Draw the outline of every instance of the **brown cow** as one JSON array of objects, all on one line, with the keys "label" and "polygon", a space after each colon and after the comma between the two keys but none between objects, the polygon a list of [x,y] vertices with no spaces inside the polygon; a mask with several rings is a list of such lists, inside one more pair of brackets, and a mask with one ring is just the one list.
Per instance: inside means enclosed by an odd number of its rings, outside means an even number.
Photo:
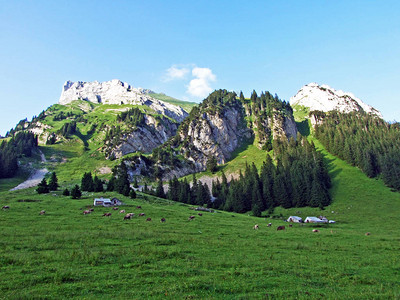
[{"label": "brown cow", "polygon": [[139,216],[145,216],[145,213],[140,213]]},{"label": "brown cow", "polygon": [[125,213],[125,210],[120,210],[119,214],[120,213]]},{"label": "brown cow", "polygon": [[110,215],[111,217],[111,213],[104,213],[103,216],[109,217]]},{"label": "brown cow", "polygon": [[277,229],[277,231],[281,230],[285,230],[285,226],[278,226]]},{"label": "brown cow", "polygon": [[120,208],[118,207],[113,207],[113,210],[118,210]]},{"label": "brown cow", "polygon": [[89,214],[92,212],[89,210],[84,210],[83,213],[84,215]]},{"label": "brown cow", "polygon": [[204,215],[202,213],[198,213],[199,217],[200,216]]},{"label": "brown cow", "polygon": [[266,226],[271,227],[272,225],[272,223],[268,223],[268,225]]},{"label": "brown cow", "polygon": [[190,221],[194,219],[196,217],[192,215],[193,216],[191,216],[187,219]]},{"label": "brown cow", "polygon": [[160,222],[162,223],[166,222],[166,219],[165,218],[161,218]]},{"label": "brown cow", "polygon": [[124,216],[124,220],[128,220],[132,218],[132,215],[129,213]]},{"label": "brown cow", "polygon": [[321,232],[317,229],[313,229],[312,232],[314,233],[318,233]]},{"label": "brown cow", "polygon": [[138,209],[139,209],[143,208],[140,206],[135,207]]},{"label": "brown cow", "polygon": [[151,218],[147,218],[146,221],[151,221],[152,219]]},{"label": "brown cow", "polygon": [[369,232],[366,232],[365,235],[368,236],[372,233]]},{"label": "brown cow", "polygon": [[41,210],[39,214],[40,215],[44,215],[45,214],[45,210]]},{"label": "brown cow", "polygon": [[7,209],[11,208],[7,205],[6,205],[1,208],[3,209]]},{"label": "brown cow", "polygon": [[293,224],[289,224],[289,227],[293,227]]}]

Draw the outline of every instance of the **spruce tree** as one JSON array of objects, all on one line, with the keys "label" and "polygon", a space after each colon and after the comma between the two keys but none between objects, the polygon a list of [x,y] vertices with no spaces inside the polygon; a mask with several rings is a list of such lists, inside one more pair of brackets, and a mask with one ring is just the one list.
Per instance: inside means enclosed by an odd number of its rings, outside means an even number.
[{"label": "spruce tree", "polygon": [[49,190],[52,191],[56,191],[59,186],[58,184],[58,180],[55,172],[52,172],[52,173],[49,183]]},{"label": "spruce tree", "polygon": [[93,192],[94,190],[94,184],[91,172],[85,172],[81,180],[81,190],[84,191]]},{"label": "spruce tree", "polygon": [[72,199],[79,199],[81,196],[81,191],[78,185],[75,185],[71,191],[71,195]]},{"label": "spruce tree", "polygon": [[164,193],[163,183],[161,179],[158,182],[157,189],[156,187],[155,195],[160,198],[166,198],[165,191]]},{"label": "spruce tree", "polygon": [[50,192],[49,187],[45,178],[43,178],[41,182],[38,185],[37,190],[36,188],[37,193],[41,194],[45,193],[49,193]]}]

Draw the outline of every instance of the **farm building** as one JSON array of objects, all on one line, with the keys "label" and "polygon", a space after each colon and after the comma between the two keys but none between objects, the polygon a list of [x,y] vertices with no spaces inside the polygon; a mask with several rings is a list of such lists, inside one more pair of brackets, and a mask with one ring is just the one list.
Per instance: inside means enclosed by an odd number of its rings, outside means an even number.
[{"label": "farm building", "polygon": [[96,198],[95,197],[93,206],[118,206],[123,204],[118,198],[114,198],[110,199],[101,197],[102,198]]},{"label": "farm building", "polygon": [[303,221],[301,217],[295,216],[290,216],[287,220],[287,222],[289,222],[302,223]]},{"label": "farm building", "polygon": [[324,217],[307,217],[304,222],[307,223],[328,223],[328,220]]}]

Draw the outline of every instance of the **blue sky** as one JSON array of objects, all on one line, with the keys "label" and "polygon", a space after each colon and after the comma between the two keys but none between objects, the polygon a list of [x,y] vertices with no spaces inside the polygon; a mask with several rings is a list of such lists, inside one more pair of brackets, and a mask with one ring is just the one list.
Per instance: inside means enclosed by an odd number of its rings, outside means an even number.
[{"label": "blue sky", "polygon": [[200,101],[207,91],[222,88],[243,92],[248,96],[252,90],[276,92],[282,99],[289,100],[304,84],[315,82],[353,93],[365,102],[381,111],[386,120],[400,120],[400,107],[397,102],[400,79],[400,2],[396,1],[210,1],[0,1],[0,134],[4,134],[21,119],[32,117],[58,101],[63,83],[67,80],[78,81],[105,81],[117,78],[134,86],[148,88],[181,99]]}]

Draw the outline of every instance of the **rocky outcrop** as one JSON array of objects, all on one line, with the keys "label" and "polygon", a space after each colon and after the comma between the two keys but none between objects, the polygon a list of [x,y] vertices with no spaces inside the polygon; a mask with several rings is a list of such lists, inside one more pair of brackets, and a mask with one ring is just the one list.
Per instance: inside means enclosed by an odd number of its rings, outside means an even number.
[{"label": "rocky outcrop", "polygon": [[149,107],[157,113],[165,115],[179,122],[183,121],[187,114],[181,107],[164,102],[153,98],[149,95],[152,91],[140,88],[135,88],[128,84],[119,80],[115,79],[107,82],[100,82],[96,81],[92,82],[84,82],[80,81],[76,82],[68,81],[64,84],[60,98],[58,103],[64,105],[76,100],[83,100],[95,103],[112,104],[121,104],[144,105]]},{"label": "rocky outcrop", "polygon": [[292,136],[296,141],[297,135],[297,127],[293,115],[289,116],[285,116],[278,112],[274,112],[271,119],[270,123],[272,124],[272,129],[273,139],[278,139],[283,137],[287,139],[288,141]]},{"label": "rocky outcrop", "polygon": [[139,151],[145,153],[151,153],[153,149],[166,142],[168,139],[176,134],[178,128],[178,124],[165,117],[160,119],[150,115],[145,115],[145,125],[136,127],[128,134],[123,135],[120,142],[116,147],[109,149],[110,157],[119,158],[127,154]]},{"label": "rocky outcrop", "polygon": [[231,158],[232,153],[240,144],[245,139],[252,137],[252,131],[243,124],[245,124],[242,112],[232,106],[214,114],[207,112],[202,113],[199,117],[192,120],[188,125],[187,130],[179,132],[180,138],[183,142],[183,146],[181,150],[186,156],[188,160],[193,162],[197,170],[202,171],[206,169],[206,163],[210,157],[215,157],[219,165],[225,163]]},{"label": "rocky outcrop", "polygon": [[319,85],[316,83],[311,83],[302,87],[295,96],[290,99],[291,106],[299,105],[311,108],[310,111],[321,111],[326,112],[335,110],[346,113],[354,111],[361,111],[375,115],[380,118],[382,118],[382,114],[374,108],[364,103],[363,101],[356,97],[351,93],[344,92],[340,90],[336,90],[326,85]]}]

